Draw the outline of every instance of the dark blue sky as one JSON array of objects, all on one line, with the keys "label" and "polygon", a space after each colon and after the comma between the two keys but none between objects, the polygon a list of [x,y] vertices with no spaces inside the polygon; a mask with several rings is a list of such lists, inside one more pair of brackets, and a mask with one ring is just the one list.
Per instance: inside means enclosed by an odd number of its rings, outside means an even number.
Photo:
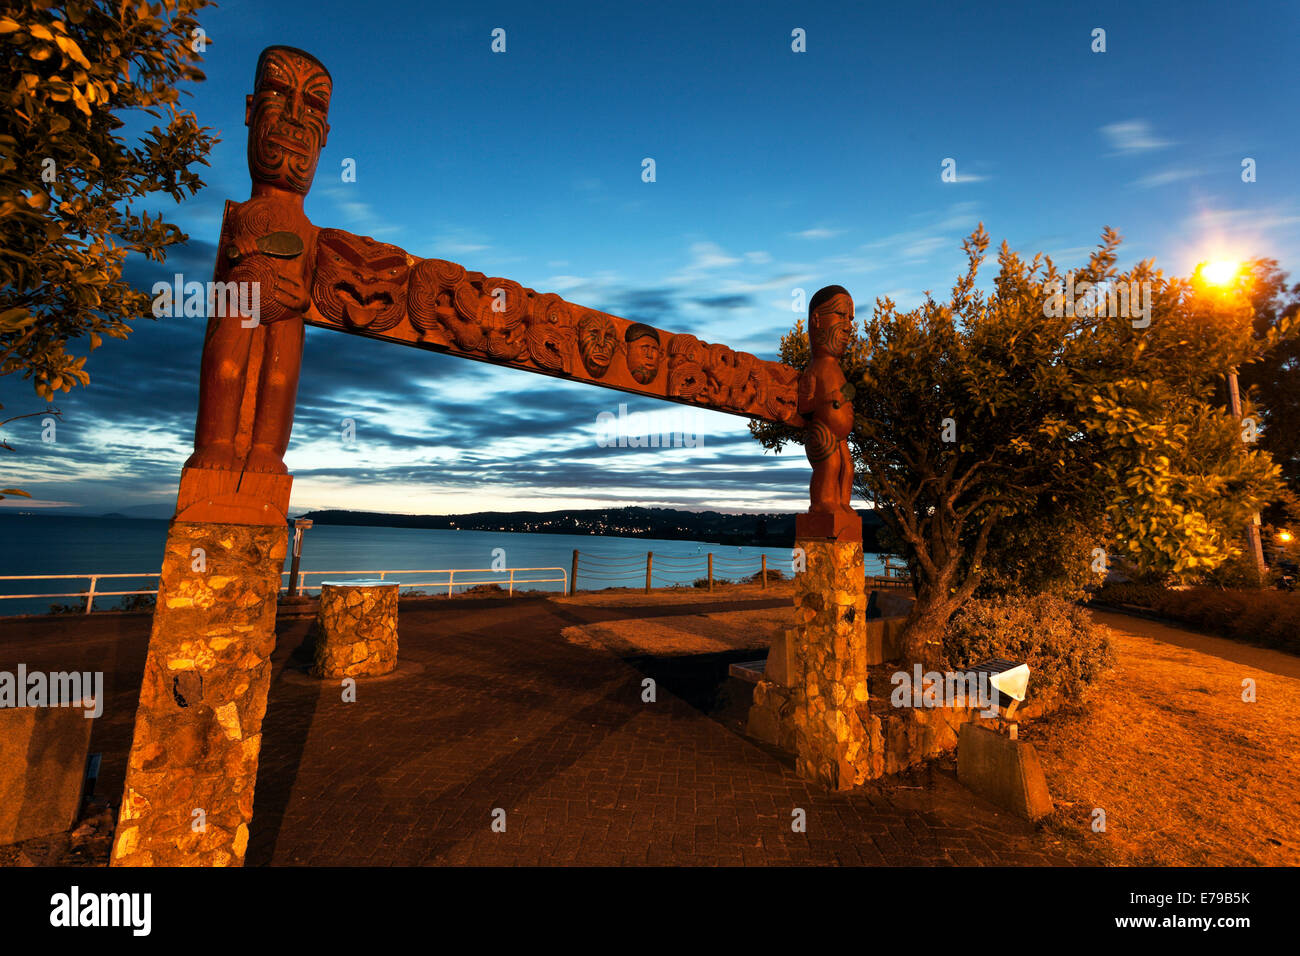
[{"label": "dark blue sky", "polygon": [[[222,136],[198,198],[157,207],[192,237],[161,269],[135,264],[130,275],[141,284],[175,273],[209,279],[223,199],[248,197],[243,106],[259,50],[282,42],[314,52],[334,75],[330,138],[305,209],[316,225],[341,227],[615,313],[771,357],[794,318],[791,292],[837,282],[849,288],[864,313],[879,294],[913,306],[925,290],[946,291],[962,264],[961,239],[979,223],[1023,253],[1048,252],[1066,269],[1083,261],[1106,224],[1125,234],[1122,264],[1152,256],[1163,270],[1187,273],[1202,259],[1267,255],[1300,272],[1300,133],[1294,121],[1300,8],[1295,3],[873,4],[708,3],[598,4],[255,3],[227,0],[201,18],[212,40],[190,107]],[[808,470],[802,454],[763,455],[741,418],[701,412],[687,427],[700,433],[701,448],[641,451],[597,447],[595,419],[602,410],[680,414],[680,407],[313,329],[308,332],[297,424],[287,460],[296,477],[292,506],[432,512],[631,504],[802,511]],[[128,342],[110,341],[87,363],[93,382],[54,403],[66,413],[54,444],[41,443],[39,419],[9,425],[5,482],[31,490],[38,505],[167,513],[192,435],[202,319],[141,320]],[[26,382],[0,379],[7,415],[41,408]],[[356,447],[341,445],[342,419],[356,421]],[[506,53],[491,53],[491,31],[506,29]],[[807,53],[791,52],[792,29],[806,30]],[[1241,182],[1243,158],[1257,161],[1257,182]],[[642,158],[655,158],[657,182],[642,182]],[[958,182],[940,181],[944,159],[955,159]],[[343,160],[356,160],[357,182],[341,182]],[[1106,53],[1091,52],[1096,27],[1106,30]]]}]

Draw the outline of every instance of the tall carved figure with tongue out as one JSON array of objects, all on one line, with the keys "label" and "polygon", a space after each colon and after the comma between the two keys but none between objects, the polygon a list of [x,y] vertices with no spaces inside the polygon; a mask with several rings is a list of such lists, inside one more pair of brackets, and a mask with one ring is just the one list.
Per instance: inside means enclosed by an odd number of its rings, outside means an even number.
[{"label": "tall carved figure with tongue out", "polygon": [[264,50],[257,64],[253,94],[247,97],[248,162],[253,196],[245,203],[228,203],[217,258],[217,283],[237,283],[236,291],[256,290],[242,300],[259,303],[255,310],[222,308],[221,284],[212,307],[204,347],[194,453],[186,464],[188,468],[285,475],[284,455],[292,427],[304,337],[303,313],[309,308],[318,233],[302,211],[329,128],[327,116],[333,84],[327,70],[313,56],[291,47],[273,46]]}]

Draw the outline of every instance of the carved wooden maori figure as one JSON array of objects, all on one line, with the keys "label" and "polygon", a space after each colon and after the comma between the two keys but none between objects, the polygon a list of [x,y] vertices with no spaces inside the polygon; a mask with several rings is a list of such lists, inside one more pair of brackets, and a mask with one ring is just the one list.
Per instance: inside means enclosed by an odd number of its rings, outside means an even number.
[{"label": "carved wooden maori figure", "polygon": [[853,480],[853,460],[847,439],[854,425],[853,389],[844,376],[840,361],[849,340],[854,314],[853,302],[847,291],[839,286],[828,286],[818,291],[810,302],[808,327],[812,358],[799,380],[799,412],[805,419],[805,451],[812,468],[809,514],[797,523],[797,533],[813,537],[860,538],[860,521],[850,506]]},{"label": "carved wooden maori figure", "polygon": [[[257,64],[253,94],[247,96],[248,162],[252,183],[252,198],[243,204],[228,203],[216,268],[217,281],[258,283],[260,310],[258,315],[215,315],[209,319],[204,348],[194,451],[187,468],[286,474],[283,458],[292,426],[303,344],[303,315],[309,306],[317,232],[303,212],[303,198],[308,191],[329,130],[327,115],[333,86],[327,69],[308,53],[289,47],[273,46],[264,50]],[[251,397],[251,432],[240,443],[241,415],[250,364],[260,365],[256,395]]]}]

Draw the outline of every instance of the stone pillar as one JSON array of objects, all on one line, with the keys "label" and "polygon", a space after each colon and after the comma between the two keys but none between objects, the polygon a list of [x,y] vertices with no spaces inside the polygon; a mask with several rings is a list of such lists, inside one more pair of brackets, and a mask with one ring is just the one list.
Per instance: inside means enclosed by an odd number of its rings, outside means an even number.
[{"label": "stone pillar", "polygon": [[323,678],[378,676],[389,673],[395,668],[398,649],[398,583],[376,582],[324,582],[322,586],[316,628],[313,674]]},{"label": "stone pillar", "polygon": [[868,702],[866,630],[864,626],[866,607],[863,549],[860,540],[798,537],[795,545],[805,553],[805,570],[795,576],[795,624],[790,642],[789,674],[797,760],[796,769],[799,775],[840,791],[861,784],[869,774],[864,770],[872,748]]},{"label": "stone pillar", "polygon": [[274,523],[254,524],[183,520],[187,512],[221,516],[225,491],[221,472],[191,473],[182,476],[181,507],[169,530],[111,865],[241,866],[248,841],[263,721],[271,673],[269,658],[275,644],[275,618],[288,534],[283,516],[291,479],[287,476],[258,476],[274,485],[271,512],[280,516]]}]

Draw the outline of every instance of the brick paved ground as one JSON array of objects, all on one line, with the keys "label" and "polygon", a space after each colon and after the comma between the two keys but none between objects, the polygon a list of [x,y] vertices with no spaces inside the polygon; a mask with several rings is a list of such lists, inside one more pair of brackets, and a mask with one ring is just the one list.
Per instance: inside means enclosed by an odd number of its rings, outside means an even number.
[{"label": "brick paved ground", "polygon": [[[692,605],[603,608],[528,598],[403,605],[399,672],[359,684],[356,703],[343,703],[337,683],[322,684],[303,673],[308,620],[283,620],[266,723],[248,864],[696,864],[719,865],[826,864],[1036,864],[1092,861],[969,794],[942,768],[847,795],[826,794],[796,778],[788,762],[743,738],[730,722],[691,706],[709,701],[727,662],[701,658],[623,661],[603,651],[565,643],[562,628],[620,615],[661,616],[701,611]],[[0,626],[0,668],[10,659],[53,668],[94,667],[108,671],[108,711],[96,727],[91,749],[105,753],[100,793],[118,800],[149,619],[141,618]],[[642,683],[648,673],[659,679],[657,703],[642,702]],[[792,810],[806,810],[807,833],[791,832]],[[506,832],[491,831],[493,809],[505,809]]]}]

